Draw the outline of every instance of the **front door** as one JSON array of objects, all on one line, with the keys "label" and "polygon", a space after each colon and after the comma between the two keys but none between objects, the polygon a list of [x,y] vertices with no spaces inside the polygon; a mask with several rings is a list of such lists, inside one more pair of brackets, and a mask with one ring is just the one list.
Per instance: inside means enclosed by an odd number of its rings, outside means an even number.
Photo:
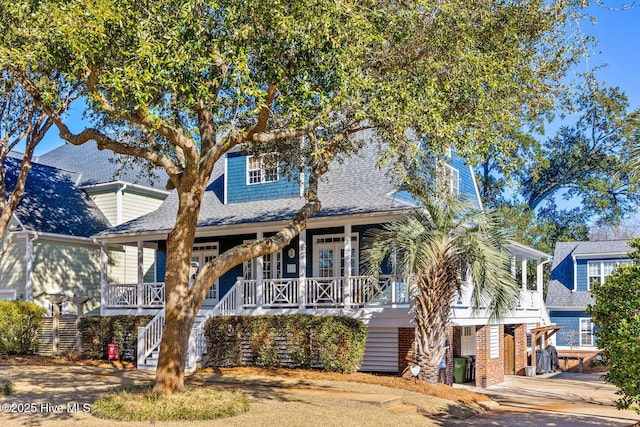
[{"label": "front door", "polygon": [[[326,278],[331,277],[344,277],[345,273],[344,253],[344,235],[336,236],[317,236],[314,242],[314,252],[315,258],[313,275],[316,277]],[[358,243],[357,234],[352,235],[351,250],[351,271],[354,276],[358,274],[356,261],[358,258]]]},{"label": "front door", "polygon": [[[205,264],[215,259],[219,254],[219,249],[217,241],[216,243],[198,244],[193,247],[191,270],[191,278],[193,279]],[[210,289],[208,294],[203,304],[204,305],[213,305],[217,304],[219,298],[218,291],[218,281],[216,281]]]}]

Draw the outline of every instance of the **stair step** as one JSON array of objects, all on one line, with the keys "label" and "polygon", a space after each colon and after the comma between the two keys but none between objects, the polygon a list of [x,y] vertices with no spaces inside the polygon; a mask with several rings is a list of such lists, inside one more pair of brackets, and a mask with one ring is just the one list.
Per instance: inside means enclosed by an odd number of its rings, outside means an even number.
[{"label": "stair step", "polygon": [[397,414],[406,415],[410,415],[417,414],[418,412],[418,408],[416,405],[406,404],[402,403],[391,407],[385,408],[392,412]]}]

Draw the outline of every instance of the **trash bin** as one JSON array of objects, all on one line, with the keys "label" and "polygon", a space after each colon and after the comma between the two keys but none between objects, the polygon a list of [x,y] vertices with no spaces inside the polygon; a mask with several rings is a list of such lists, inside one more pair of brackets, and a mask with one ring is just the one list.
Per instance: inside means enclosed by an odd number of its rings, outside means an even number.
[{"label": "trash bin", "polygon": [[455,383],[466,383],[467,363],[467,359],[463,357],[453,357],[453,374]]},{"label": "trash bin", "polygon": [[535,371],[535,367],[533,366],[526,366],[524,367],[526,376],[530,377],[534,377],[536,373]]}]

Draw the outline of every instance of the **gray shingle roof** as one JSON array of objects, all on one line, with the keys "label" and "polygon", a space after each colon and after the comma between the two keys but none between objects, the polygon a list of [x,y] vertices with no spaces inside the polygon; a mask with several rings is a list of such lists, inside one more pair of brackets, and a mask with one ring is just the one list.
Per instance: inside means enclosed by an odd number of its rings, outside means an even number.
[{"label": "gray shingle roof", "polygon": [[[26,230],[80,237],[89,237],[111,226],[109,222],[93,202],[86,196],[84,192],[75,186],[72,176],[65,172],[51,167],[34,163],[29,173],[25,187],[25,193],[14,213]],[[8,191],[14,189],[20,164],[19,159],[7,158],[5,164],[7,171],[5,179]]]},{"label": "gray shingle roof", "polygon": [[[347,159],[341,164],[334,164],[319,186],[319,197],[322,203],[322,211],[314,217],[399,211],[407,208],[408,204],[402,200],[396,199],[391,195],[396,189],[384,172],[375,167],[377,153],[374,144],[368,144],[359,154]],[[222,204],[223,175],[224,167],[223,162],[218,162],[213,171],[212,180],[204,197],[198,223],[198,227],[274,221],[292,218],[304,202],[303,198],[289,198],[238,203]],[[174,223],[177,209],[177,198],[174,190],[156,211],[106,231],[100,235],[123,235],[128,233],[163,232],[170,230]]]},{"label": "gray shingle roof", "polygon": [[[93,140],[84,144],[77,146],[67,143],[38,157],[34,161],[44,165],[52,166],[61,169],[75,172],[79,174],[78,186],[85,186],[106,183],[116,181],[122,181],[149,187],[164,189],[166,182],[166,174],[162,169],[152,168],[153,174],[146,172],[147,165],[141,161],[133,161],[134,158],[120,155],[108,150],[98,150],[97,145]],[[127,158],[126,166],[116,160]]]}]

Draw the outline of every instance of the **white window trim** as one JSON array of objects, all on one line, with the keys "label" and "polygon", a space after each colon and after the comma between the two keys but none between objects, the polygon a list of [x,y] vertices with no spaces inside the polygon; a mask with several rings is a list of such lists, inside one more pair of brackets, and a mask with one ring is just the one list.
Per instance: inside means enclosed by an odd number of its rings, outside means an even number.
[{"label": "white window trim", "polygon": [[[263,256],[262,280],[274,280],[281,279],[283,276],[284,263],[282,249],[273,253]],[[243,278],[246,280],[256,280],[257,276],[257,265],[256,267],[257,257],[243,262]],[[270,257],[271,269],[264,268],[265,259],[266,257]],[[250,243],[255,240],[244,240],[243,243]],[[266,276],[273,276],[270,278]]]},{"label": "white window trim", "polygon": [[[260,156],[260,180],[257,182],[251,182],[250,177],[250,172],[258,170],[259,169],[249,169],[250,161],[256,157],[252,155],[246,157],[246,186],[268,183],[278,182],[280,177],[280,169],[279,165],[275,167],[275,172],[276,178],[272,180],[266,180],[266,171],[271,169],[265,168],[263,156]],[[270,155],[277,156],[276,153],[265,154]]]},{"label": "white window trim", "polygon": [[[579,318],[579,345],[582,347],[593,347],[595,343],[594,334],[593,332],[594,326],[592,319],[593,318],[587,317],[589,318]],[[583,328],[582,324],[587,321],[590,323],[590,343],[587,343],[583,342],[583,332],[586,332],[586,328]]]},{"label": "white window trim", "polygon": [[[616,270],[619,265],[627,264],[631,261],[627,260],[588,260],[587,263],[587,288],[590,292],[592,288],[591,281],[591,277],[597,277],[590,275],[590,265],[599,265],[599,283],[604,283],[609,276]],[[609,263],[613,263],[615,264],[610,274],[605,274],[605,264]]]}]

